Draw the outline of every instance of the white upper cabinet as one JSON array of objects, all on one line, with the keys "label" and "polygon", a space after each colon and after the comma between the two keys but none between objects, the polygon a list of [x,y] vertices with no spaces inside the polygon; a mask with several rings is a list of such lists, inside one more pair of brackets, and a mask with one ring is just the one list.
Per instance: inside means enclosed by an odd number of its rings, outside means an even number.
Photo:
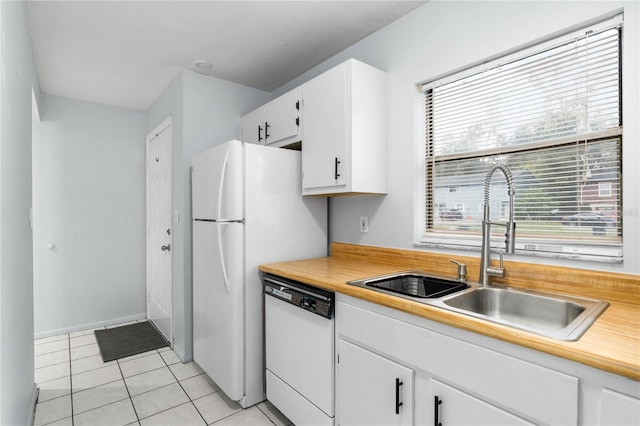
[{"label": "white upper cabinet", "polygon": [[245,115],[242,119],[242,141],[246,143],[258,144],[265,145],[265,134],[266,112],[266,106],[263,106]]},{"label": "white upper cabinet", "polygon": [[299,114],[300,106],[298,92],[296,89],[279,97],[265,105],[249,113],[242,118],[242,141],[248,143],[278,146],[283,146],[300,140],[300,121]]},{"label": "white upper cabinet", "polygon": [[302,121],[304,129],[304,136],[302,143],[303,195],[374,194],[386,194],[386,144],[385,73],[354,59],[351,59],[324,73],[303,85],[301,90],[303,101]]},{"label": "white upper cabinet", "polygon": [[386,73],[354,59],[350,59],[345,62],[244,116],[242,120],[242,141],[248,143],[302,149],[302,195],[386,194]]}]

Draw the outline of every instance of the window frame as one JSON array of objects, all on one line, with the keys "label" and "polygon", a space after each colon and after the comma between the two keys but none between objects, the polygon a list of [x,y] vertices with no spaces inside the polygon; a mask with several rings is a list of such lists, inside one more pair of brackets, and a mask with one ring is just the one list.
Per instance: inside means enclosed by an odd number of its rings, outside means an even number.
[{"label": "window frame", "polygon": [[[430,89],[468,77],[479,73],[562,45],[584,35],[588,31],[598,32],[623,27],[623,14],[618,14],[612,18],[570,32],[561,36],[553,36],[543,42],[534,42],[529,46],[464,69],[451,72],[417,84],[420,93],[421,117],[426,117],[427,112],[425,98]],[[426,206],[426,193],[429,185],[433,193],[433,176],[427,177],[426,154],[427,144],[426,135],[428,130],[426,120],[423,119],[419,141],[420,171],[415,196],[414,245],[440,248],[476,251],[480,249],[481,235],[455,235],[427,231],[428,222],[438,213],[434,203],[433,212],[428,212]],[[623,263],[623,225],[621,221],[620,242],[590,242],[585,246],[585,242],[531,237],[522,238],[516,233],[516,254],[543,257],[561,258],[611,263]],[[595,135],[589,135],[589,140],[619,138],[621,150],[623,137],[622,80],[622,66],[620,66],[619,96],[620,100],[620,127]],[[497,238],[491,238],[491,247],[502,248],[501,241]],[[622,58],[622,32],[619,38],[619,54]],[[624,177],[622,173],[617,184],[622,186]],[[576,136],[569,136],[567,142],[576,140]],[[614,184],[609,182],[611,193]],[[490,153],[483,157],[491,157]],[[557,139],[552,145],[558,144]],[[622,191],[620,195],[622,203]]]}]

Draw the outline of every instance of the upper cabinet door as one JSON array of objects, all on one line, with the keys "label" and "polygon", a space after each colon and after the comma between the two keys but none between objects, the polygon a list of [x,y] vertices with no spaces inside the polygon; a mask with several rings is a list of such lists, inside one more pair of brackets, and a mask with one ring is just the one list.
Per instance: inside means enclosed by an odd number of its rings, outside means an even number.
[{"label": "upper cabinet door", "polygon": [[259,144],[264,145],[266,142],[265,136],[266,110],[266,106],[263,106],[249,113],[242,118],[242,141],[246,143]]},{"label": "upper cabinet door", "polygon": [[295,90],[279,97],[267,105],[266,112],[266,144],[273,144],[289,138],[294,138],[298,135],[299,123],[299,111],[298,94]]},{"label": "upper cabinet door", "polygon": [[348,67],[337,67],[312,80],[303,87],[305,136],[302,149],[303,189],[322,188],[331,188],[332,192],[338,187],[345,188],[348,181],[348,173],[349,161],[346,148],[349,140],[348,127],[349,122],[348,117],[350,111],[348,99]]},{"label": "upper cabinet door", "polygon": [[294,90],[283,95],[263,106],[245,115],[242,119],[242,141],[246,143],[279,146],[287,145],[299,141],[300,133],[300,122],[299,111],[300,107],[298,91]]},{"label": "upper cabinet door", "polygon": [[258,144],[262,145],[266,144],[265,131],[265,124],[267,121],[267,110],[266,106],[263,106],[242,117],[242,142]]},{"label": "upper cabinet door", "polygon": [[386,194],[386,102],[385,98],[386,76],[384,72],[356,60],[351,59],[322,74],[302,86],[304,136],[302,140],[303,195]]}]

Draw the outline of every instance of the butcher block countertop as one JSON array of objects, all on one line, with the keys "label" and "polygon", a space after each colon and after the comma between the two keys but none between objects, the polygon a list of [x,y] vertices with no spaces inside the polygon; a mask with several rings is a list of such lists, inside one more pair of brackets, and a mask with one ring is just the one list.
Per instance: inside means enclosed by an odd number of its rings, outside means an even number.
[{"label": "butcher block countertop", "polygon": [[449,262],[452,258],[467,265],[468,277],[473,281],[478,279],[479,257],[452,256],[425,252],[341,243],[333,243],[331,256],[327,257],[261,265],[260,270],[321,288],[355,297],[455,327],[516,344],[587,365],[635,380],[640,380],[640,276],[507,261],[503,263],[507,276],[503,279],[494,279],[494,284],[567,294],[603,300],[611,303],[608,308],[577,342],[559,341],[409,300],[345,284],[348,281],[414,269],[456,277],[456,265]]}]

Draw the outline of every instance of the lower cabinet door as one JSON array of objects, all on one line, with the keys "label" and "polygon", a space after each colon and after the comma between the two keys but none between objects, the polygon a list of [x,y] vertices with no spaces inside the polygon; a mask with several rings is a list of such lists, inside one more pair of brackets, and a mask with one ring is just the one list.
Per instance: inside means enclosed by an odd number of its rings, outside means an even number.
[{"label": "lower cabinet door", "polygon": [[625,425],[640,425],[640,400],[608,389],[603,389],[601,393],[601,424],[610,426]]},{"label": "lower cabinet door", "polygon": [[430,396],[425,400],[416,401],[416,403],[432,404],[433,424],[437,426],[457,425],[461,426],[466,425],[472,426],[489,425],[534,425],[497,407],[459,390],[445,384],[434,379],[429,379]]},{"label": "lower cabinet door", "polygon": [[413,425],[413,417],[414,371],[390,360],[344,340],[340,339],[338,343],[338,373],[336,394],[337,402],[337,423],[344,426],[351,425]]}]

